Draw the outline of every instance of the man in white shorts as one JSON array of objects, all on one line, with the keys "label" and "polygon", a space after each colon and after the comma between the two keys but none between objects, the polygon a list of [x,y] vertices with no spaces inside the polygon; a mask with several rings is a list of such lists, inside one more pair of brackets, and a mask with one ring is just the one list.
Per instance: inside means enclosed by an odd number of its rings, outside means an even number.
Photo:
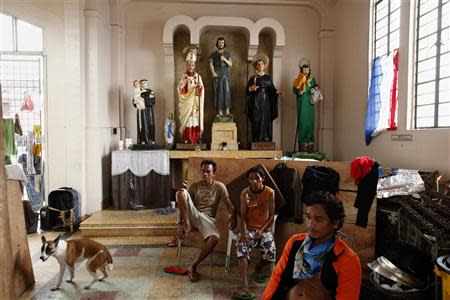
[{"label": "man in white shorts", "polygon": [[217,168],[216,163],[212,160],[204,160],[201,164],[201,170],[202,180],[191,184],[187,189],[181,189],[177,192],[176,197],[180,212],[181,227],[175,240],[170,243],[169,246],[175,244],[176,239],[183,240],[189,233],[193,227],[198,229],[204,238],[204,242],[200,252],[193,263],[186,269],[191,282],[199,281],[199,275],[197,271],[197,266],[213,251],[219,240],[219,232],[216,226],[215,218],[218,206],[220,201],[224,201],[229,212],[229,227],[234,228],[236,221],[236,211],[229,198],[228,192],[224,184],[218,181],[214,180],[214,174]]}]

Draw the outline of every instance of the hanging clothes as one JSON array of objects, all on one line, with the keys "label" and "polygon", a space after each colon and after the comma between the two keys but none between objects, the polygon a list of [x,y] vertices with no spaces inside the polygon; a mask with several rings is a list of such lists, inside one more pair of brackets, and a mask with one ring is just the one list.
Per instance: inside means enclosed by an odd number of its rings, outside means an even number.
[{"label": "hanging clothes", "polygon": [[33,132],[29,132],[27,138],[26,142],[27,156],[27,171],[29,175],[35,175],[36,173],[36,171],[34,165],[34,156],[33,152],[34,146],[35,136]]},{"label": "hanging clothes", "polygon": [[365,175],[360,181],[358,185],[357,194],[354,204],[354,208],[358,208],[356,223],[357,226],[363,227],[367,227],[369,213],[374,199],[376,195],[377,190],[378,176],[378,172],[379,164],[375,161],[370,172]]},{"label": "hanging clothes", "polygon": [[15,133],[19,135],[20,136],[24,135],[23,134],[22,128],[20,122],[19,115],[17,114],[15,114],[15,124],[14,122],[15,129]]},{"label": "hanging clothes", "polygon": [[355,184],[358,185],[361,179],[367,174],[371,171],[372,167],[375,162],[376,161],[371,158],[366,156],[362,156],[354,159],[351,164],[351,177],[355,180]]},{"label": "hanging clothes", "polygon": [[10,156],[15,155],[17,152],[14,133],[15,134],[14,120],[13,118],[10,118],[6,119],[2,119],[3,121],[3,140],[5,166],[6,165],[12,164]]},{"label": "hanging clothes", "polygon": [[280,209],[279,214],[278,220],[283,220],[283,218],[294,218],[296,223],[302,223],[303,209],[301,201],[301,186],[300,177],[297,168],[292,168],[287,166],[286,163],[280,163],[273,168],[270,172],[270,174],[278,187],[283,196],[286,201],[286,205]]},{"label": "hanging clothes", "polygon": [[39,139],[41,136],[42,131],[41,126],[42,125],[36,124],[38,125],[33,125],[33,132],[35,136],[35,138]]},{"label": "hanging clothes", "polygon": [[23,103],[21,109],[22,111],[26,111],[33,112],[34,110],[34,104],[31,98],[31,95],[25,93]]}]

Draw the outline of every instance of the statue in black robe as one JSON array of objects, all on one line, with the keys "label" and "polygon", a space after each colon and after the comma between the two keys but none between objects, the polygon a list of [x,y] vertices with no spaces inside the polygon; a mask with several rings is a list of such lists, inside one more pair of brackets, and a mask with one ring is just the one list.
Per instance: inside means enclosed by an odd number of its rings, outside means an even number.
[{"label": "statue in black robe", "polygon": [[275,87],[270,76],[264,73],[265,68],[268,63],[268,59],[267,56],[258,54],[254,59],[253,65],[254,65],[256,72],[249,80],[246,87],[246,113],[251,123],[252,133],[252,142],[271,142],[273,137],[272,132],[272,121],[277,118],[278,114],[278,94],[281,94]]},{"label": "statue in black robe", "polygon": [[153,107],[155,104],[155,96],[153,91],[148,88],[148,82],[145,78],[139,81],[141,91],[140,96],[144,101],[145,108],[141,109],[135,104],[139,101],[133,100],[133,104],[137,109],[137,132],[138,130],[137,139],[137,144],[155,144],[155,123]]}]

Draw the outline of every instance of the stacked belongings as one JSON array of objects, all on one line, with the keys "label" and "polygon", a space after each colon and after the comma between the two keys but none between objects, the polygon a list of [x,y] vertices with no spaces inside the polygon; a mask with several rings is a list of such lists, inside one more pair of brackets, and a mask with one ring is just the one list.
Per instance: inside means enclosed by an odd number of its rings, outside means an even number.
[{"label": "stacked belongings", "polygon": [[79,227],[79,205],[78,201],[79,197],[77,191],[68,187],[63,187],[51,192],[48,197],[48,206],[42,207],[40,212],[41,218],[41,230],[70,230],[71,232],[75,229]]},{"label": "stacked belongings", "polygon": [[278,222],[289,221],[293,220],[296,223],[303,223],[303,209],[301,201],[301,194],[300,177],[297,168],[293,167],[288,167],[286,163],[280,163],[273,168],[270,173],[276,184],[280,190],[286,202],[286,205],[280,209],[278,217]]},{"label": "stacked belongings", "polygon": [[335,195],[339,190],[339,186],[340,176],[338,172],[331,168],[318,165],[313,166],[309,166],[305,169],[302,180],[303,187],[302,200],[307,196],[313,192],[318,191],[327,191]]}]

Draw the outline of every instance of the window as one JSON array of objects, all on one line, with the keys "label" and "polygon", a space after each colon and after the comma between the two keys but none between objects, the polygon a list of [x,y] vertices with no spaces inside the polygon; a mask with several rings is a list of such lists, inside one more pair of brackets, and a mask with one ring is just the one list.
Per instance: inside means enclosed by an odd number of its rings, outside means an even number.
[{"label": "window", "polygon": [[400,29],[400,8],[401,0],[379,0],[375,2],[375,15],[374,38],[374,58],[390,54],[391,52],[399,47]]},{"label": "window", "polygon": [[31,24],[18,19],[14,17],[3,14],[0,13],[1,36],[0,43],[0,51],[15,52],[22,51],[43,52],[43,36],[42,29]]},{"label": "window", "polygon": [[450,127],[450,101],[449,40],[449,0],[417,0],[416,46],[415,67],[415,128],[429,128]]},{"label": "window", "polygon": [[[16,135],[17,155],[11,155],[11,161],[23,164],[24,170],[27,175],[27,182],[23,198],[31,201],[33,210],[38,211],[43,203],[45,190],[44,185],[42,163],[45,157],[45,152],[42,148],[44,143],[43,136],[44,100],[44,79],[45,58],[43,54],[43,38],[42,29],[11,16],[0,14],[1,35],[0,40],[0,79],[2,98],[3,118],[13,118],[17,114],[19,118],[23,134],[22,136]],[[30,164],[25,161],[30,157],[26,154],[31,150],[42,150],[41,155],[35,155]],[[33,132],[39,132],[39,126],[34,125],[40,125],[41,134],[29,135]],[[37,190],[37,182],[42,182]],[[29,142],[34,144],[32,149]]]}]

